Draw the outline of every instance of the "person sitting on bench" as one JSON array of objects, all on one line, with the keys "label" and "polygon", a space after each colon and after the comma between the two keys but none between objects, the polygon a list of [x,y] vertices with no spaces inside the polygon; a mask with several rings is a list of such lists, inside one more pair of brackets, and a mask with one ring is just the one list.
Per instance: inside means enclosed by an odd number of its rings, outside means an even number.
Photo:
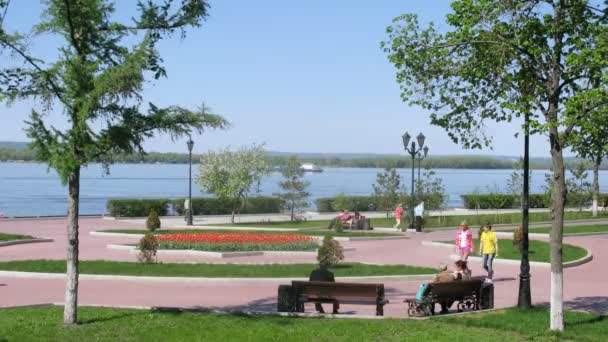
[{"label": "person sitting on bench", "polygon": [[331,221],[329,226],[328,229],[333,229],[335,226],[337,221],[340,220],[343,225],[348,225],[349,230],[350,229],[352,228],[352,217],[348,212],[347,210],[342,210],[340,214],[339,214]]},{"label": "person sitting on bench", "polygon": [[351,221],[351,229],[361,229],[367,229],[366,225],[367,221],[366,222],[366,217],[362,215],[357,211],[356,211]]},{"label": "person sitting on bench", "polygon": [[[309,281],[334,282],[335,282],[335,278],[333,273],[328,270],[328,266],[324,263],[320,263],[318,268],[312,271],[309,277]],[[339,304],[337,300],[332,300],[333,308],[333,314],[339,314]],[[315,305],[315,309],[320,313],[325,313],[321,303],[317,302]]]}]

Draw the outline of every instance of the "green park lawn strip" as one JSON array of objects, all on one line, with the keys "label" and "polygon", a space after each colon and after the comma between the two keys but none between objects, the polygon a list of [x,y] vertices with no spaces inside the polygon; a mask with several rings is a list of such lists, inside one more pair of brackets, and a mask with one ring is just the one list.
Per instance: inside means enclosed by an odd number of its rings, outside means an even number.
[{"label": "green park lawn strip", "polygon": [[[81,274],[95,274],[133,276],[185,277],[238,278],[307,277],[316,266],[315,264],[265,264],[261,265],[243,264],[189,264],[167,263],[146,264],[131,262],[103,261],[99,260],[93,261],[85,260],[79,262]],[[374,265],[354,263],[342,263],[331,269],[336,276],[374,276],[433,274],[438,271],[432,268],[401,265]],[[0,270],[45,273],[66,273],[66,262],[62,260],[24,260],[22,261],[14,261],[0,262]]]},{"label": "green park lawn strip", "polygon": [[562,340],[581,341],[603,341],[608,334],[608,318],[594,314],[565,312],[565,332],[560,334],[547,331],[549,313],[544,309],[534,309],[526,311],[506,310],[455,317],[439,317],[427,320],[397,319],[373,320],[345,319],[302,318],[271,316],[253,316],[241,314],[223,314],[188,312],[176,312],[124,309],[83,307],[79,308],[79,327],[66,327],[62,325],[63,307],[53,306],[0,309],[0,340],[15,341],[47,340],[60,341],[144,341],[297,341],[499,341],[558,341]]},{"label": "green park lawn strip", "polygon": [[12,241],[16,240],[33,239],[33,237],[25,235],[13,234],[8,234],[0,233],[0,241]]},{"label": "green park lawn strip", "polygon": [[[608,225],[593,225],[589,226],[564,226],[564,235],[574,234],[595,233],[608,233]],[[552,228],[546,227],[544,228],[533,228],[529,229],[529,233],[549,234],[551,229]]]},{"label": "green park lawn strip", "polygon": [[311,241],[298,241],[286,243],[264,243],[242,242],[231,242],[227,243],[209,242],[188,242],[166,241],[159,241],[158,250],[188,250],[214,252],[240,252],[263,251],[304,251],[315,252],[319,247],[319,243],[315,240]]},{"label": "green park lawn strip", "polygon": [[[306,230],[282,231],[236,230],[229,230],[231,229],[221,230],[193,229],[166,230],[161,229],[154,232],[154,234],[192,233],[203,233],[207,232],[216,233],[241,233],[246,232],[260,234],[296,234],[310,236],[324,236],[328,235],[334,237],[380,237],[401,236],[400,234],[382,233],[377,233],[365,231],[347,231],[339,233],[334,231],[322,230]],[[113,229],[109,230],[103,230],[99,232],[112,233],[135,234],[144,234],[146,230],[128,229]]]},{"label": "green park lawn strip", "polygon": [[[498,213],[493,214],[438,216],[425,217],[425,228],[458,227],[465,219],[470,226],[479,226],[487,223],[496,224],[520,224],[522,220],[522,213]],[[268,228],[291,228],[295,229],[318,228],[327,228],[331,220],[312,220],[314,221],[294,222],[285,221],[283,222],[265,222],[222,224],[212,224],[204,226],[220,226]],[[608,219],[608,212],[600,212],[597,217],[593,217],[591,212],[583,211],[565,211],[565,220],[581,220],[604,219]],[[371,218],[371,223],[372,227],[377,227],[392,228],[395,223],[394,219],[391,214],[391,217]],[[530,213],[530,222],[546,222],[551,221],[551,216],[550,212]],[[402,221],[401,228],[406,228],[408,223],[407,218]]]},{"label": "green park lawn strip", "polygon": [[[529,242],[529,260],[536,262],[550,262],[550,245],[547,241],[531,240]],[[499,251],[497,258],[498,259],[520,260],[521,256],[518,249],[510,239],[501,239],[498,241]],[[568,262],[580,259],[587,255],[587,250],[581,247],[567,244],[563,244],[563,262]],[[475,256],[478,256],[479,241],[475,238],[474,242],[475,250],[474,248]],[[443,243],[453,244],[455,241],[443,241]]]}]

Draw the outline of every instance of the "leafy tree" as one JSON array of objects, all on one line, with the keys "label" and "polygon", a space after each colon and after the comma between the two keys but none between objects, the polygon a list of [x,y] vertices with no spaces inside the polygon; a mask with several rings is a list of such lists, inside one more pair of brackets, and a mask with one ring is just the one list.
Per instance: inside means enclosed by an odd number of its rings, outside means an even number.
[{"label": "leafy tree", "polygon": [[[520,158],[514,167],[514,171],[510,175],[507,181],[507,188],[508,192],[518,197],[518,204],[520,207],[523,203],[523,193],[524,181],[523,162],[523,158]],[[532,171],[530,168],[529,173],[529,183],[531,187]]]},{"label": "leafy tree", "polygon": [[608,154],[608,106],[605,106],[597,108],[591,112],[589,116],[581,119],[580,126],[573,133],[572,150],[577,153],[579,157],[593,161],[593,204],[592,208],[593,216],[597,216],[598,212],[598,200],[600,191],[599,182],[599,171],[603,160]]},{"label": "leafy tree", "polygon": [[390,212],[396,205],[402,197],[400,191],[402,181],[401,177],[397,172],[395,168],[386,168],[383,172],[378,172],[376,182],[373,186],[374,195],[377,199],[377,202],[379,206],[386,211],[386,216],[388,217]]},{"label": "leafy tree", "polygon": [[416,183],[417,188],[416,191],[416,198],[418,202],[424,201],[425,205],[425,208],[442,208],[448,198],[442,178],[437,176],[435,171],[432,170],[427,166],[424,170],[422,177]]},{"label": "leafy tree", "polygon": [[203,190],[231,203],[231,222],[234,223],[235,215],[240,211],[249,192],[260,182],[262,177],[270,172],[270,169],[267,162],[267,154],[262,145],[253,145],[251,148],[243,147],[235,151],[224,149],[217,152],[212,151],[202,156],[200,166],[200,173],[197,181]]},{"label": "leafy tree", "polygon": [[569,167],[568,170],[571,176],[566,181],[568,192],[568,201],[581,209],[586,205],[592,191],[592,185],[588,181],[588,164],[583,162],[577,164],[573,167]]},{"label": "leafy tree", "polygon": [[532,133],[548,134],[553,170],[551,253],[551,292],[550,329],[563,331],[563,279],[562,250],[564,207],[566,199],[565,169],[563,152],[573,131],[588,112],[569,110],[576,103],[591,101],[599,91],[594,81],[601,75],[602,83],[607,80],[608,31],[602,10],[589,5],[587,0],[532,0],[528,1],[462,0],[452,2],[452,12],[446,16],[447,29],[439,32],[432,23],[426,28],[420,28],[416,14],[408,14],[398,17],[387,30],[388,39],[382,46],[397,69],[397,80],[401,87],[403,100],[431,111],[431,122],[445,129],[454,142],[460,143],[466,148],[481,148],[490,144],[492,139],[483,130],[486,120],[501,122],[524,116],[529,117],[529,126],[523,128]]},{"label": "leafy tree", "polygon": [[306,190],[311,183],[303,180],[304,172],[301,168],[301,162],[296,156],[292,156],[288,160],[286,165],[280,169],[284,180],[279,183],[279,185],[285,192],[278,194],[279,197],[283,200],[290,212],[291,221],[294,221],[295,217],[295,209],[307,206],[308,202],[306,200],[310,195]]},{"label": "leafy tree", "polygon": [[[162,107],[149,103],[144,106],[142,93],[144,84],[151,75],[156,79],[167,76],[157,46],[160,41],[179,31],[183,38],[188,27],[199,27],[209,11],[206,0],[165,0],[132,2],[137,13],[128,24],[118,21],[113,0],[47,0],[42,2],[44,13],[40,23],[31,28],[33,33],[11,32],[0,23],[0,49],[9,53],[15,64],[0,68],[0,92],[5,101],[34,100],[41,104],[42,110],[33,110],[27,125],[27,133],[38,159],[44,161],[59,174],[62,182],[68,186],[67,277],[64,319],[65,324],[75,324],[77,320],[78,254],[79,248],[78,229],[80,178],[81,167],[99,159],[107,166],[117,153],[144,153],[143,142],[158,132],[169,134],[173,139],[201,131],[206,127],[223,127],[227,123],[219,116],[175,106]],[[56,57],[45,60],[33,55],[29,49],[35,39],[58,42]],[[62,130],[45,123],[45,116],[57,105],[67,117],[68,129]],[[3,1],[4,11],[9,1]]]}]

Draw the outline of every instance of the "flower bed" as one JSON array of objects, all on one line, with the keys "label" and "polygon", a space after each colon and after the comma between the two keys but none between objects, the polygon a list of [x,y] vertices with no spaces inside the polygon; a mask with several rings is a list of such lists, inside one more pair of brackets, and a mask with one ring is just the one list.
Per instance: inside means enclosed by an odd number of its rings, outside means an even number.
[{"label": "flower bed", "polygon": [[312,251],[318,249],[318,244],[313,237],[295,234],[283,234],[251,233],[247,232],[239,233],[204,232],[200,233],[184,233],[166,234],[156,235],[159,245],[159,249],[176,249],[220,252],[243,251]]}]

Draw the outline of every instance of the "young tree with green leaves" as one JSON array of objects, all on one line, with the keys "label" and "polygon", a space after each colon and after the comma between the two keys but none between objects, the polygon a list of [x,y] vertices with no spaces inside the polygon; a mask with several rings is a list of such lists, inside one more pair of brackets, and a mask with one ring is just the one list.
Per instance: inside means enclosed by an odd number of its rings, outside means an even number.
[{"label": "young tree with green leaves", "polygon": [[[523,158],[521,158],[515,163],[513,172],[511,173],[507,182],[507,191],[512,194],[518,198],[518,202],[517,202],[519,206],[523,205],[523,191],[524,185]],[[532,171],[530,168],[529,173],[529,183],[531,187]]]},{"label": "young tree with green leaves", "polygon": [[442,178],[437,175],[436,172],[428,167],[425,167],[422,177],[416,183],[416,196],[417,202],[425,202],[425,208],[433,209],[436,208],[442,208],[448,198]]},{"label": "young tree with green leaves", "polygon": [[588,164],[584,162],[580,162],[568,168],[570,176],[566,181],[568,192],[568,203],[581,209],[587,204],[591,194],[592,194],[592,186],[588,179]]},{"label": "young tree with green leaves", "polygon": [[267,154],[262,145],[254,145],[251,147],[243,147],[235,151],[228,149],[223,149],[216,152],[212,151],[207,153],[202,156],[200,161],[198,183],[205,192],[216,195],[218,198],[229,201],[231,205],[231,222],[235,223],[235,216],[240,210],[245,203],[246,198],[255,185],[258,185],[263,176],[267,175],[271,170],[268,164]]},{"label": "young tree with green leaves", "polygon": [[376,182],[373,186],[374,196],[377,200],[378,205],[386,212],[386,216],[389,217],[389,213],[394,209],[405,191],[401,192],[400,193],[402,180],[400,176],[395,168],[386,168],[383,172],[378,172]]},{"label": "young tree with green leaves", "polygon": [[605,83],[599,86],[594,82],[600,74],[603,83],[608,79],[608,26],[603,17],[605,10],[584,0],[530,0],[526,1],[462,0],[452,2],[452,11],[446,17],[447,28],[439,32],[433,23],[422,29],[415,14],[399,16],[387,30],[388,40],[381,44],[397,71],[397,80],[401,87],[403,100],[431,112],[431,122],[445,129],[454,142],[462,144],[466,148],[481,148],[490,144],[491,138],[484,131],[485,121],[508,122],[523,116],[529,117],[529,127],[523,127],[531,133],[543,133],[549,137],[553,171],[551,251],[551,264],[550,329],[563,331],[563,279],[562,250],[564,207],[566,199],[565,169],[563,152],[580,120],[588,115],[588,111],[567,110],[576,102],[590,101]]},{"label": "young tree with green leaves", "polygon": [[301,161],[295,156],[291,156],[287,161],[286,165],[281,168],[281,173],[284,180],[279,183],[279,185],[285,192],[277,194],[283,201],[287,209],[290,210],[290,220],[295,221],[295,210],[309,205],[306,199],[311,195],[306,190],[310,184],[310,182],[303,180],[305,173],[301,166]]},{"label": "young tree with green leaves", "polygon": [[608,106],[604,106],[592,111],[589,116],[581,120],[580,125],[573,133],[572,146],[572,150],[581,158],[591,160],[593,164],[593,195],[592,212],[593,216],[597,216],[598,212],[598,203],[600,191],[599,182],[599,170],[603,160],[608,154]]},{"label": "young tree with green leaves", "polygon": [[[67,278],[64,317],[65,324],[77,323],[78,265],[79,240],[78,233],[80,182],[81,169],[94,161],[102,161],[107,168],[116,153],[144,153],[143,142],[157,133],[167,133],[174,139],[210,128],[223,128],[227,123],[222,117],[176,106],[163,107],[143,103],[143,86],[151,74],[156,79],[167,76],[156,44],[178,31],[184,36],[188,27],[199,27],[208,13],[208,6],[205,0],[164,1],[137,1],[132,4],[137,13],[130,23],[117,22],[113,0],[42,0],[45,12],[40,23],[34,26],[30,32],[12,32],[8,27],[0,26],[0,49],[12,57],[13,65],[0,68],[0,92],[5,101],[34,100],[40,104],[41,109],[33,109],[27,125],[27,133],[39,160],[47,162],[50,168],[54,168],[68,189],[67,260]],[[56,38],[58,55],[48,60],[34,56],[29,48],[35,39],[48,40],[49,35]],[[62,130],[45,123],[45,115],[56,107],[67,116],[68,129]],[[2,1],[3,13],[10,15],[9,1]]]}]

